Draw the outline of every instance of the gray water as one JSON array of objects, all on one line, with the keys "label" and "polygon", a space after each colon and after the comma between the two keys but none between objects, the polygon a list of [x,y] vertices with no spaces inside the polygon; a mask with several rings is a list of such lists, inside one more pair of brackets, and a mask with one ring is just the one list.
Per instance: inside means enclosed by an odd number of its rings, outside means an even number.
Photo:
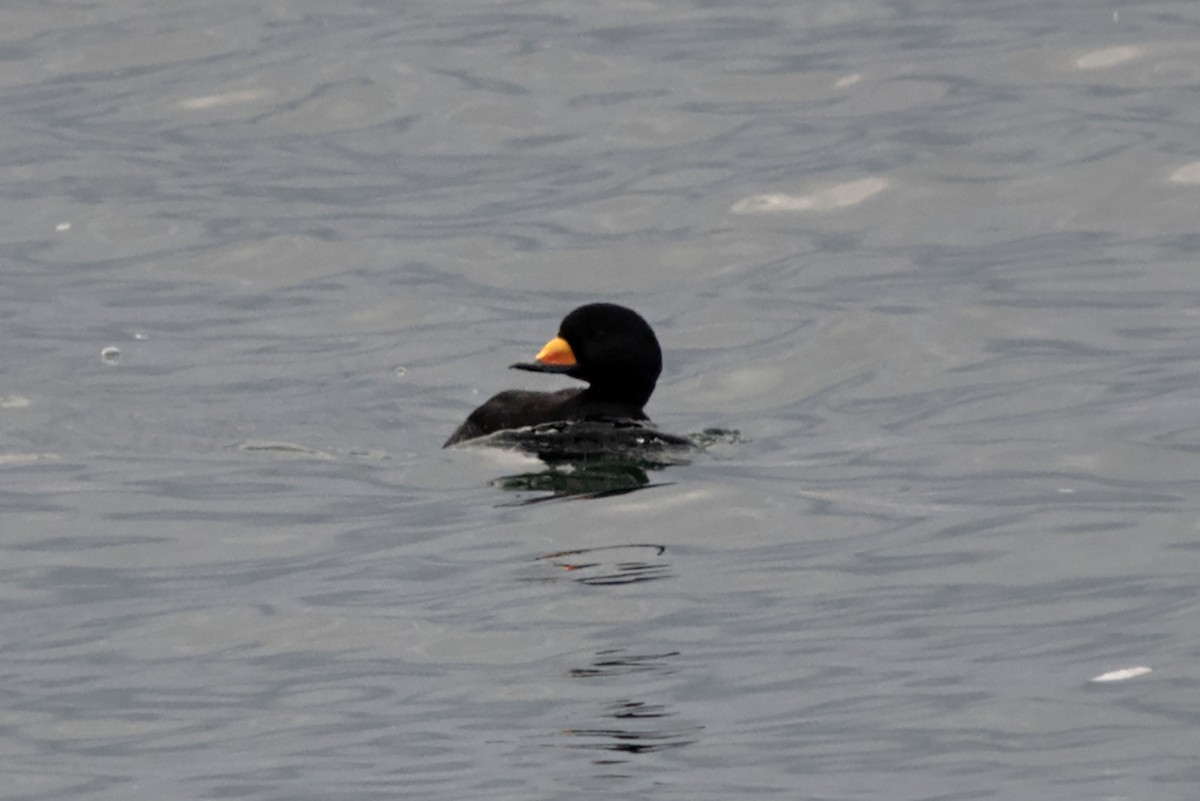
[{"label": "gray water", "polygon": [[[1200,791],[1200,353],[1200,7],[1191,2],[517,2],[12,2],[0,9],[0,317],[5,335],[0,382],[0,797],[7,799],[754,799],[1194,799]],[[722,431],[689,464],[648,471],[640,491],[555,498],[537,484],[546,468],[512,454],[439,446],[475,404],[504,387],[550,388],[566,381],[504,369],[533,355],[570,308],[595,299],[633,305],[657,328],[667,365],[648,412],[665,431]]]}]

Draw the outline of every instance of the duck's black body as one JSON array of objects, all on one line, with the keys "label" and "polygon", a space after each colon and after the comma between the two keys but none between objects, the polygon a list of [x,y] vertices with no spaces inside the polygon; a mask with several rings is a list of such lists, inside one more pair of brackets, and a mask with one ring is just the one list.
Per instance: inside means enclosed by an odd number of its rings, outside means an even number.
[{"label": "duck's black body", "polygon": [[615,304],[598,303],[578,307],[563,320],[557,337],[544,347],[533,363],[513,364],[512,368],[540,372],[560,373],[588,382],[589,387],[548,392],[510,390],[499,393],[477,408],[446,442],[445,446],[503,431],[560,422],[593,421],[648,421],[643,408],[653,392],[662,367],[661,351],[653,331],[641,316],[629,309]]}]

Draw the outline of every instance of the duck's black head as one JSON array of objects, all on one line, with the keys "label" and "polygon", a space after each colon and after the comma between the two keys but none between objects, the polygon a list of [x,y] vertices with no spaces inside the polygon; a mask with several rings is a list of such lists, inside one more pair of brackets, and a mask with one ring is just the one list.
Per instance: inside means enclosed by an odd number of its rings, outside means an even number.
[{"label": "duck's black head", "polygon": [[533,371],[562,373],[589,383],[588,396],[595,400],[629,405],[639,410],[650,398],[662,369],[661,349],[654,332],[642,317],[631,309],[611,303],[596,303],[578,307],[562,320],[557,337],[549,342],[537,356],[534,363],[513,364],[513,368]]}]

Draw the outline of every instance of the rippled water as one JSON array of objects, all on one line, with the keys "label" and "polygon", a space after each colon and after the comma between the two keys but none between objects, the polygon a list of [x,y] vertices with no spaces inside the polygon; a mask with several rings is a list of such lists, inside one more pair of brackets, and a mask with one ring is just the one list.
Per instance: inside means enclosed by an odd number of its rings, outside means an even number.
[{"label": "rippled water", "polygon": [[[1199,781],[1200,412],[1200,147],[1200,9],[1193,4],[773,2],[175,4],[144,2],[10,4],[1,13],[2,94],[0,464],[0,797],[17,799],[420,798],[1192,799]],[[597,299],[629,304],[654,324],[667,365],[648,412],[665,431],[711,435],[688,464],[565,470],[499,450],[438,448],[473,406],[498,389],[560,385],[504,366],[531,356],[573,306]]]}]

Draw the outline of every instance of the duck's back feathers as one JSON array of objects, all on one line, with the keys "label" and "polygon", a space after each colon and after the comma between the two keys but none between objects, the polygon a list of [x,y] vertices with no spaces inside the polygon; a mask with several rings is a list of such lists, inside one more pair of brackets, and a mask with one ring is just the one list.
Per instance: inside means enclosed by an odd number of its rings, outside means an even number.
[{"label": "duck's back feathers", "polygon": [[570,388],[552,392],[542,392],[522,390],[508,390],[498,393],[473,411],[443,445],[444,447],[506,429],[515,429],[565,419],[561,415],[560,407],[585,391],[581,388]]}]

